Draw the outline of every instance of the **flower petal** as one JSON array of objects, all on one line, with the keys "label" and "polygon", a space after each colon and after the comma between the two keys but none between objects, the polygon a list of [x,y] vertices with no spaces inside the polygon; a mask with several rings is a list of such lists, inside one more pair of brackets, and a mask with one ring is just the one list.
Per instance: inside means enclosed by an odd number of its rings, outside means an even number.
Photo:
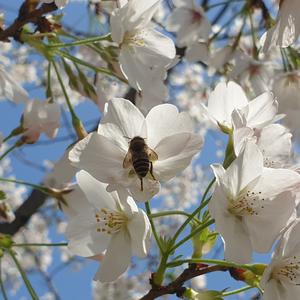
[{"label": "flower petal", "polygon": [[116,191],[111,193],[115,200],[118,204],[120,206],[120,210],[124,212],[125,212],[126,216],[130,218],[136,213],[137,213],[139,209],[138,208],[135,202],[132,197],[129,196],[128,192],[125,188],[121,187],[118,187]]},{"label": "flower petal", "polygon": [[87,172],[83,170],[82,170],[76,174],[76,177],[78,184],[90,203],[96,208],[101,211],[101,208],[107,208],[114,209],[116,208],[116,204],[114,198],[106,191],[106,187],[107,185],[100,182],[93,177]]},{"label": "flower petal", "polygon": [[252,183],[259,178],[263,171],[263,157],[256,144],[255,145],[252,141],[248,141],[244,149],[241,153],[236,159],[228,168],[222,181],[222,185],[227,188],[226,189],[230,196],[235,197],[239,195],[239,193],[251,183]]},{"label": "flower petal", "polygon": [[70,219],[66,231],[66,235],[69,241],[68,247],[71,252],[77,255],[87,257],[95,255],[100,253],[104,251],[107,247],[110,239],[109,235],[104,233],[100,233],[96,231],[96,221],[94,215],[96,211],[91,208],[84,211],[79,215]]},{"label": "flower petal", "polygon": [[[203,142],[202,138],[196,134],[188,133],[190,134],[183,133],[179,133],[167,138],[163,139],[159,145],[154,150],[158,152],[158,156],[159,160],[154,162],[153,169],[154,176],[159,180],[166,181],[172,178],[177,174],[185,169],[190,163],[194,155],[199,152],[202,146]],[[172,150],[171,147],[175,147]],[[177,144],[177,147],[174,145]]]},{"label": "flower petal", "polygon": [[62,209],[67,218],[71,218],[77,215],[86,208],[87,203],[88,205],[88,200],[87,200],[85,195],[79,187],[77,183],[74,185],[69,187],[73,190],[71,192],[66,194],[63,196],[65,201],[66,201],[67,205],[64,205],[62,201]]},{"label": "flower petal", "polygon": [[114,98],[109,101],[106,106],[106,111],[98,129],[98,133],[101,134],[103,133],[105,136],[105,129],[102,129],[102,124],[109,123],[113,123],[119,127],[123,135],[123,139],[127,138],[132,139],[133,137],[140,136],[144,138],[147,138],[145,130],[145,119],[143,115],[140,111],[131,101],[121,98]]},{"label": "flower petal", "polygon": [[[264,288],[264,300],[279,300],[288,299],[286,298],[282,298],[282,295],[279,289],[280,286],[277,280],[275,279],[269,279],[271,280],[267,282]],[[293,299],[297,299],[295,298],[290,298]]]},{"label": "flower petal", "polygon": [[129,191],[132,196],[136,201],[140,201],[145,202],[149,200],[157,194],[160,190],[160,185],[159,181],[151,179],[150,177],[149,179],[150,175],[147,175],[143,180],[143,192],[141,189],[141,182],[140,180],[136,175],[129,187]]},{"label": "flower petal", "polygon": [[100,268],[96,274],[94,279],[103,282],[110,282],[115,280],[126,271],[130,263],[131,253],[131,248],[130,237],[127,231],[122,230],[112,236],[111,240]]},{"label": "flower petal", "polygon": [[119,56],[119,61],[121,70],[126,78],[127,78],[131,86],[137,90],[142,90],[142,86],[144,82],[146,82],[148,77],[150,76],[151,70],[144,65],[144,63],[136,59],[135,54],[135,48],[130,48],[125,45],[121,47],[121,50]]},{"label": "flower petal", "polygon": [[261,191],[264,198],[271,198],[276,196],[284,192],[292,191],[297,192],[300,186],[300,175],[296,172],[292,170],[286,169],[282,169],[264,168],[260,179],[255,187],[255,191]]},{"label": "flower petal", "polygon": [[279,124],[272,124],[265,127],[259,132],[259,136],[257,144],[263,153],[265,157],[269,158],[272,162],[271,167],[282,167],[286,165],[289,161],[291,157],[291,153],[292,141],[291,142],[292,135],[287,128]]},{"label": "flower petal", "polygon": [[241,108],[248,104],[247,98],[242,88],[237,84],[231,81],[227,84],[222,82],[218,84],[214,90],[210,95],[208,102],[208,110],[210,115],[219,123],[225,126],[230,128],[232,127],[231,120],[231,115],[234,109]]},{"label": "flower petal", "polygon": [[251,261],[252,251],[251,243],[245,228],[243,224],[237,217],[233,215],[228,212],[226,195],[224,193],[223,189],[219,186],[217,186],[214,193],[212,198],[209,203],[209,210],[216,223],[216,229],[221,235],[224,243],[225,249],[225,259],[238,263],[248,263]]},{"label": "flower petal", "polygon": [[136,58],[147,66],[151,68],[161,66],[159,67],[164,67],[168,65],[174,59],[176,55],[176,51],[174,43],[170,38],[151,28],[146,28],[141,35],[144,45],[135,47],[136,54]]},{"label": "flower petal", "polygon": [[141,257],[145,257],[147,254],[149,249],[148,249],[150,244],[148,240],[149,238],[149,231],[151,231],[151,228],[149,220],[146,214],[141,210],[139,210],[128,223],[127,226],[131,238],[131,242],[132,250],[133,254],[138,256]]},{"label": "flower petal", "polygon": [[94,177],[102,182],[108,183],[113,182],[122,182],[122,179],[126,178],[126,172],[123,168],[123,161],[125,157],[126,153],[124,150],[116,146],[115,144],[105,137],[100,135],[97,133],[91,133],[85,138],[76,144],[70,152],[69,154],[69,158],[73,165],[80,169],[86,170],[89,173]]},{"label": "flower petal", "polygon": [[272,122],[275,117],[278,110],[278,102],[274,98],[273,94],[269,92],[266,92],[257,97],[249,102],[248,106],[242,109],[246,116],[247,120],[247,126],[253,128],[262,128],[268,124]]},{"label": "flower petal", "polygon": [[179,113],[177,107],[171,104],[162,104],[156,106],[152,108],[146,117],[147,126],[148,134],[148,138],[147,143],[150,148],[154,149],[159,142],[164,138],[173,134],[183,132],[192,132],[193,129],[191,117],[185,112]]},{"label": "flower petal", "polygon": [[290,192],[286,192],[281,194],[271,201],[264,201],[263,205],[263,209],[256,215],[245,217],[244,221],[248,229],[250,239],[254,250],[258,252],[265,253],[271,250],[273,244],[280,234],[283,229],[288,225],[290,218],[295,211],[295,198]]}]

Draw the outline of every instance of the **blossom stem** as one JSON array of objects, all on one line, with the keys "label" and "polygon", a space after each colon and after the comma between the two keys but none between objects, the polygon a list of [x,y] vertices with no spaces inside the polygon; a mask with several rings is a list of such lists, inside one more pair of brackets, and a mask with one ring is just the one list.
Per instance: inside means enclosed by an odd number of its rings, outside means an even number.
[{"label": "blossom stem", "polygon": [[287,50],[288,54],[286,55],[290,58],[291,64],[292,69],[299,69],[300,67],[300,59],[299,55],[297,51],[291,47],[288,47]]},{"label": "blossom stem", "polygon": [[161,260],[159,266],[157,270],[154,274],[153,276],[153,280],[155,285],[159,286],[163,283],[164,277],[165,272],[167,267],[167,262],[169,254],[163,254],[161,258]]},{"label": "blossom stem", "polygon": [[76,132],[79,139],[83,139],[87,134],[87,133],[81,121],[77,116],[74,110],[69,97],[66,90],[65,86],[63,82],[56,64],[54,61],[52,61],[57,77],[62,89],[63,93],[65,97],[68,108],[69,108],[72,119],[72,124],[75,131]]},{"label": "blossom stem", "polygon": [[1,258],[0,260],[0,284],[1,290],[4,300],[8,300],[8,297],[6,293],[2,277],[2,269]]},{"label": "blossom stem", "polygon": [[222,260],[210,259],[186,259],[184,260],[178,260],[167,263],[166,265],[168,268],[172,268],[177,267],[181,265],[186,263],[193,264],[203,263],[206,264],[213,264],[225,267],[242,269],[246,269],[252,271],[252,266],[247,264],[241,264],[243,265],[235,264],[235,263]]},{"label": "blossom stem", "polygon": [[33,300],[38,300],[39,298],[36,293],[31,284],[26,274],[18,260],[14,252],[10,249],[7,250],[9,254],[12,258],[16,266],[20,273],[28,291],[31,296]]},{"label": "blossom stem", "polygon": [[78,58],[73,56],[66,52],[62,51],[56,51],[56,55],[57,54],[65,58],[91,69],[96,72],[103,73],[110,76],[116,77],[123,82],[128,83],[125,79],[112,72],[108,69],[94,66]]},{"label": "blossom stem", "polygon": [[201,203],[200,207],[202,207],[200,211],[198,213],[198,218],[200,218],[202,208],[204,208],[208,203],[210,199],[209,197],[206,201],[206,199],[207,195],[215,182],[216,178],[214,177],[210,182],[207,187],[203,194],[202,198],[200,203]]},{"label": "blossom stem", "polygon": [[[189,216],[191,215],[183,211],[163,211],[165,212],[154,213],[150,215],[148,215],[148,217],[154,219],[152,218],[157,218],[166,216],[177,215],[182,215],[187,217],[191,217]],[[196,218],[194,218],[195,221],[199,223],[201,222]]]},{"label": "blossom stem", "polygon": [[13,179],[1,178],[0,176],[0,182],[9,182],[13,183],[20,184],[32,187],[33,188],[40,191],[45,194],[49,195],[53,195],[52,194],[48,189],[49,188],[38,185],[22,181]]},{"label": "blossom stem", "polygon": [[3,143],[7,142],[8,141],[15,136],[14,134],[10,133],[7,137],[3,139]]},{"label": "blossom stem", "polygon": [[225,153],[225,157],[223,162],[223,166],[226,170],[227,169],[236,157],[235,154],[234,149],[233,132],[229,132],[228,137],[228,141]]},{"label": "blossom stem", "polygon": [[175,249],[179,247],[183,244],[189,240],[196,234],[200,232],[206,228],[214,223],[214,220],[212,219],[207,222],[200,226],[199,226],[188,235],[172,247],[171,248],[169,251],[170,253],[174,251]]},{"label": "blossom stem", "polygon": [[285,49],[281,48],[280,49],[282,60],[284,67],[285,72],[293,71],[292,70],[292,68],[290,64],[289,60],[286,54]]},{"label": "blossom stem", "polygon": [[[152,219],[153,218],[149,218],[150,223],[153,234],[155,238],[157,244],[160,250],[160,253],[163,254],[164,252],[161,245],[158,234],[157,233],[154,223]],[[148,216],[151,216],[152,212],[151,214],[151,208],[149,202],[145,202],[145,206],[146,210]]]},{"label": "blossom stem", "polygon": [[256,44],[256,40],[254,24],[253,23],[252,13],[250,10],[248,13],[250,23],[251,31],[252,40],[253,46],[253,52],[252,54],[254,59],[257,59],[258,57],[258,49]]},{"label": "blossom stem", "polygon": [[20,126],[16,128],[11,131],[9,135],[5,138],[3,139],[3,143],[7,142],[7,141],[16,136],[24,132],[24,128],[23,130],[22,126]]},{"label": "blossom stem", "polygon": [[17,244],[14,244],[11,246],[16,247],[26,247],[41,246],[54,247],[59,246],[57,247],[64,246],[68,246],[68,243],[21,243]]},{"label": "blossom stem", "polygon": [[236,294],[239,294],[240,293],[248,290],[254,288],[253,286],[247,286],[243,287],[239,289],[234,290],[227,292],[225,292],[221,295],[224,297]]},{"label": "blossom stem", "polygon": [[201,211],[208,203],[210,199],[206,199],[208,200],[202,202],[198,208],[191,214],[190,215],[186,220],[175,233],[173,238],[172,241],[173,245],[176,241],[176,240],[181,233],[194,217],[201,212]]},{"label": "blossom stem", "polygon": [[50,100],[52,103],[53,101],[53,96],[51,86],[51,62],[49,62],[47,72],[47,80],[46,97],[51,99]]},{"label": "blossom stem", "polygon": [[215,182],[216,178],[214,177],[210,182],[207,187],[203,195],[201,200],[201,204],[203,204],[205,200],[208,193],[212,187]]},{"label": "blossom stem", "polygon": [[84,45],[90,44],[105,40],[110,40],[111,38],[111,33],[102,36],[94,37],[93,37],[76,41],[69,43],[63,43],[49,44],[48,47],[51,48],[57,48],[70,47]]},{"label": "blossom stem", "polygon": [[22,140],[18,140],[15,144],[6,150],[0,157],[0,161],[5,157],[11,152],[15,149],[22,146],[25,143]]}]

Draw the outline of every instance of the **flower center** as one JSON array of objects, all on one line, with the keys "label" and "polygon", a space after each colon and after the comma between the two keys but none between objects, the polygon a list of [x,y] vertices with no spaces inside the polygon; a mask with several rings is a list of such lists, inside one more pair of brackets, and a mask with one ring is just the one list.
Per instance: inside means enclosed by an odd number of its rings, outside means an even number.
[{"label": "flower center", "polygon": [[195,23],[201,23],[202,19],[202,15],[198,12],[197,11],[193,11],[192,14],[192,21],[193,25]]},{"label": "flower center", "polygon": [[241,193],[237,198],[238,199],[229,199],[229,204],[228,211],[233,214],[237,216],[256,215],[258,215],[259,210],[264,208],[263,202],[265,199],[261,197],[261,192],[255,192],[248,190],[246,191]]},{"label": "flower center", "polygon": [[294,257],[286,259],[283,263],[274,268],[273,272],[271,277],[280,281],[287,281],[291,284],[298,285],[300,284],[299,280],[300,276],[300,260],[298,257],[294,256]]},{"label": "flower center", "polygon": [[141,47],[145,46],[144,37],[144,33],[143,31],[139,31],[137,32],[126,32],[124,36],[124,38],[122,44],[124,44],[130,46],[137,46]]},{"label": "flower center", "polygon": [[95,216],[97,224],[97,229],[96,227],[97,232],[100,232],[108,234],[113,234],[119,232],[126,224],[128,220],[126,216],[123,213],[106,208],[102,208],[99,212],[95,214]]},{"label": "flower center", "polygon": [[269,157],[264,157],[264,167],[270,168],[274,168],[278,166],[278,163],[271,158]]},{"label": "flower center", "polygon": [[263,157],[264,167],[271,168],[275,168],[280,166],[280,164],[276,161],[266,155],[266,152],[263,148],[261,151],[263,155],[264,159]]}]

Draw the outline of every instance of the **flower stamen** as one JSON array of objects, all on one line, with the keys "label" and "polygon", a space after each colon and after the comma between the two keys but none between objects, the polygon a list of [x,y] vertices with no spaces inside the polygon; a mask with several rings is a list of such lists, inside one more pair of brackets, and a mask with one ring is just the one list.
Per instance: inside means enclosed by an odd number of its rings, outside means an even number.
[{"label": "flower stamen", "polygon": [[124,214],[120,212],[105,208],[102,208],[99,212],[95,214],[96,221],[98,226],[96,227],[97,232],[102,232],[108,234],[112,234],[116,233],[122,229],[126,224],[128,220],[125,214]]},{"label": "flower stamen", "polygon": [[279,265],[276,269],[275,267],[272,273],[272,278],[281,281],[285,281],[287,280],[290,284],[299,285],[299,282],[295,281],[300,278],[300,260],[295,256],[291,258],[288,258],[290,259],[284,261],[283,264]]},{"label": "flower stamen", "polygon": [[259,210],[264,208],[264,205],[261,205],[261,201],[264,201],[265,199],[261,197],[261,192],[255,192],[248,190],[247,191],[240,194],[237,198],[238,199],[231,199],[229,200],[229,204],[228,211],[233,214],[238,216],[253,215],[258,215]]}]

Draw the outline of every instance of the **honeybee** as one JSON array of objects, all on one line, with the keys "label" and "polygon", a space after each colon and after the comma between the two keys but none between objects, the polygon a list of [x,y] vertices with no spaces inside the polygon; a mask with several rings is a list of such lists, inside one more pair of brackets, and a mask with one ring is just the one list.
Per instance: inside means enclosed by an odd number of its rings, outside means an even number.
[{"label": "honeybee", "polygon": [[123,162],[123,168],[127,168],[131,166],[133,167],[133,170],[139,178],[141,182],[141,191],[143,191],[143,179],[149,172],[153,179],[156,180],[153,174],[153,161],[158,160],[158,155],[153,150],[149,148],[145,141],[146,140],[138,135],[130,140],[129,144],[129,148]]}]

